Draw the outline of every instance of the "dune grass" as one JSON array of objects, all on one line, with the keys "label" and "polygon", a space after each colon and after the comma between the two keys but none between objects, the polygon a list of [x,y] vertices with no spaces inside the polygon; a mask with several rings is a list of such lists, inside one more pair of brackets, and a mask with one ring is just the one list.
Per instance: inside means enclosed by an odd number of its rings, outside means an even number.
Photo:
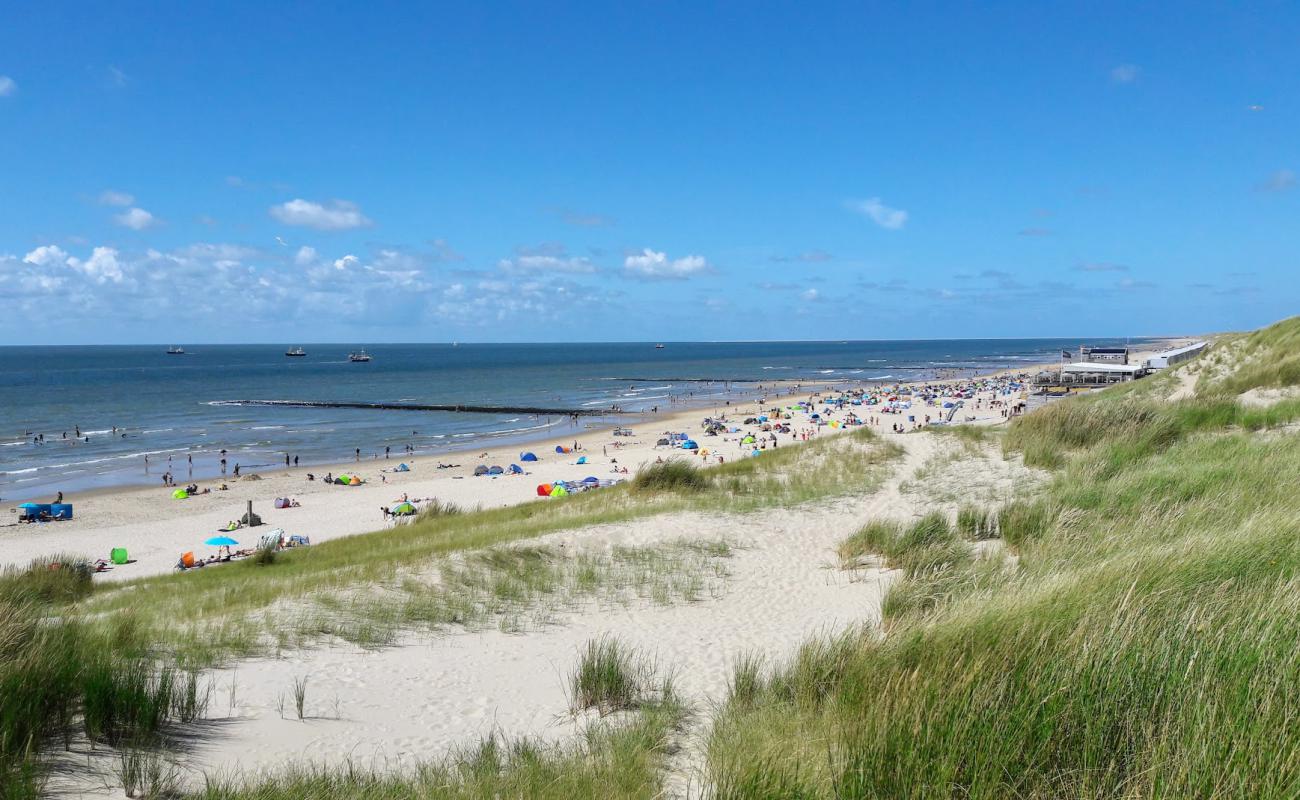
[{"label": "dune grass", "polygon": [[[75,738],[109,746],[140,747],[156,745],[169,723],[191,722],[203,714],[206,704],[196,676],[161,665],[150,655],[150,646],[128,622],[101,629],[57,616],[59,607],[50,603],[0,601],[0,798],[39,797],[46,774],[41,752],[52,747],[68,747]],[[42,576],[38,596],[65,596],[67,587],[58,583],[59,592],[46,592],[50,585]]]},{"label": "dune grass", "polygon": [[[998,514],[1000,533],[1019,555],[1014,564],[979,560],[897,581],[885,597],[886,634],[810,645],[837,656],[817,659],[820,690],[796,695],[777,688],[811,672],[801,661],[775,668],[755,691],[752,669],[740,677],[750,689],[726,703],[709,738],[709,770],[719,797],[1215,798],[1286,798],[1300,796],[1300,746],[1294,688],[1300,675],[1300,436],[1256,433],[1296,417],[1293,404],[1244,410],[1216,395],[1163,404],[1154,391],[1118,390],[1064,401],[1014,422],[1006,436],[1007,445],[1059,470],[1042,498],[1013,503]],[[854,550],[903,557],[905,529],[887,526],[859,536]]]},{"label": "dune grass", "polygon": [[669,701],[674,697],[672,675],[661,675],[658,666],[650,655],[631,647],[611,636],[604,636],[587,643],[576,666],[569,676],[570,709],[576,712],[593,708],[603,715],[619,711],[635,710],[647,705]]},{"label": "dune grass", "polygon": [[[359,588],[400,586],[421,565],[436,571],[449,556],[515,542],[562,530],[629,521],[653,515],[692,510],[744,513],[774,506],[791,506],[879,486],[900,449],[865,430],[768,451],[764,455],[697,470],[707,484],[699,491],[636,491],[628,484],[565,498],[472,512],[441,514],[401,527],[399,535],[387,530],[338,539],[278,554],[274,564],[258,568],[248,562],[101,586],[76,606],[79,612],[98,621],[128,614],[157,641],[184,653],[187,663],[215,664],[226,658],[263,652],[260,627],[247,624],[273,606],[298,611],[304,606],[315,607],[310,624],[294,625],[275,618],[274,626],[287,630],[283,645],[308,641],[312,625],[320,627],[319,635],[337,635],[354,620],[386,615],[396,620],[409,616],[404,593],[380,593],[367,600],[369,611],[357,617],[357,605],[346,599]],[[190,621],[188,626],[175,626],[176,618]],[[332,621],[326,612],[340,611]]]},{"label": "dune grass", "polygon": [[683,458],[671,458],[665,461],[646,465],[640,468],[632,481],[633,488],[638,492],[675,491],[702,491],[708,486],[708,478],[699,467]]}]

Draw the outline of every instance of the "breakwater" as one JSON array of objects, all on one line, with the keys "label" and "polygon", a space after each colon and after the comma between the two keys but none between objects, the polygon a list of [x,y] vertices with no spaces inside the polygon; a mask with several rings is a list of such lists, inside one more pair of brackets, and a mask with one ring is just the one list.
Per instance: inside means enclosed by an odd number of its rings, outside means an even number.
[{"label": "breakwater", "polygon": [[327,408],[406,411],[432,411],[491,414],[524,414],[542,416],[605,416],[622,411],[612,408],[567,408],[523,406],[453,404],[424,404],[367,402],[285,400],[223,400],[211,401],[210,405],[229,406],[265,406],[307,408]]}]

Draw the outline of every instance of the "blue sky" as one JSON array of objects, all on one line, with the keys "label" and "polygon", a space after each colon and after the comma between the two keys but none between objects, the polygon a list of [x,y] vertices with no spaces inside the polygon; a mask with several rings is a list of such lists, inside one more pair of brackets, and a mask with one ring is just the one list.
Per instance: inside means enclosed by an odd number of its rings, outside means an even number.
[{"label": "blue sky", "polygon": [[1296,312],[1300,151],[1300,7],[1077,3],[899,4],[428,4],[84,3],[49,3],[6,19],[0,37],[0,341],[11,343],[796,339],[1139,335],[1251,328]]}]

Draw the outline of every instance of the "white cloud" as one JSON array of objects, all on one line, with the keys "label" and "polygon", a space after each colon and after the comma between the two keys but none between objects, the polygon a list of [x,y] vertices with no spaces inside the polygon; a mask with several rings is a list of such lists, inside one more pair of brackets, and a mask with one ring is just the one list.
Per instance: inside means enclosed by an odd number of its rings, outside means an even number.
[{"label": "white cloud", "polygon": [[818,290],[814,288],[810,288],[801,293],[801,298],[806,301],[813,302],[820,300],[820,294]]},{"label": "white cloud", "polygon": [[1110,76],[1112,81],[1116,83],[1125,84],[1131,83],[1137,80],[1141,71],[1138,66],[1131,64],[1122,64],[1116,66],[1110,70]]},{"label": "white cloud", "polygon": [[513,273],[534,272],[546,272],[576,274],[590,274],[597,271],[596,266],[585,257],[573,257],[549,255],[522,255],[512,259],[503,259],[498,262],[498,267],[504,271]]},{"label": "white cloud", "polygon": [[326,204],[300,199],[295,199],[270,208],[270,215],[283,224],[308,227],[318,230],[326,231],[354,229],[371,225],[371,220],[364,216],[357,205],[343,200],[333,200]]},{"label": "white cloud", "polygon": [[102,192],[99,197],[99,202],[104,205],[116,206],[123,207],[132,205],[136,199],[130,194],[109,189]]},{"label": "white cloud", "polygon": [[23,262],[29,264],[41,267],[67,264],[69,255],[56,245],[39,246],[24,256]]},{"label": "white cloud", "polygon": [[116,66],[110,65],[107,69],[106,74],[106,78],[109,85],[114,88],[123,88],[128,84],[129,78],[123,70]]},{"label": "white cloud", "polygon": [[17,84],[10,76],[0,75],[0,97],[7,97],[13,95],[17,90]]},{"label": "white cloud", "polygon": [[686,279],[693,275],[707,272],[712,269],[704,257],[697,255],[690,255],[670,261],[666,253],[647,248],[640,254],[626,256],[624,265],[626,273],[633,277],[647,279]]},{"label": "white cloud", "polygon": [[349,254],[333,262],[334,269],[342,271],[354,268],[360,264],[360,260],[357,256]]},{"label": "white cloud", "polygon": [[897,230],[903,228],[908,220],[908,214],[905,210],[889,208],[877,196],[849,204],[851,208],[867,217],[881,227],[891,230]]},{"label": "white cloud", "polygon": [[93,251],[91,257],[85,261],[72,257],[67,260],[67,264],[98,284],[113,283],[121,283],[124,278],[122,266],[118,258],[118,251],[109,247],[96,247]]},{"label": "white cloud", "polygon": [[300,266],[310,265],[318,260],[318,254],[316,250],[309,246],[301,246],[297,252],[294,259],[295,263]]},{"label": "white cloud", "polygon": [[141,208],[133,207],[122,213],[114,216],[114,220],[120,225],[139,231],[149,228],[157,223],[157,219],[149,212]]}]

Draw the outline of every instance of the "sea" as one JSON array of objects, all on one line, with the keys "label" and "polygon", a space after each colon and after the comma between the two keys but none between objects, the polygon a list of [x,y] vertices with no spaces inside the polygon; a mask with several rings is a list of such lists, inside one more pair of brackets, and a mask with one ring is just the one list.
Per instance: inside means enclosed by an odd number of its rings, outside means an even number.
[{"label": "sea", "polygon": [[[817,382],[846,387],[975,373],[1056,360],[1080,343],[1058,339],[940,340],[785,342],[678,342],[522,344],[377,344],[366,346],[371,362],[351,362],[348,345],[304,343],[305,357],[287,357],[284,345],[186,345],[184,355],[167,354],[168,346],[0,346],[0,503],[116,486],[158,485],[169,470],[178,483],[218,477],[223,449],[229,471],[238,463],[243,472],[283,468],[286,454],[305,466],[379,457],[459,451],[568,435],[587,427],[641,421],[654,409],[713,408],[768,392],[775,381]],[[495,406],[585,410],[600,413],[575,419],[568,414],[478,413],[236,404],[248,400]],[[1124,339],[1089,339],[1096,347],[1123,344]]]}]

